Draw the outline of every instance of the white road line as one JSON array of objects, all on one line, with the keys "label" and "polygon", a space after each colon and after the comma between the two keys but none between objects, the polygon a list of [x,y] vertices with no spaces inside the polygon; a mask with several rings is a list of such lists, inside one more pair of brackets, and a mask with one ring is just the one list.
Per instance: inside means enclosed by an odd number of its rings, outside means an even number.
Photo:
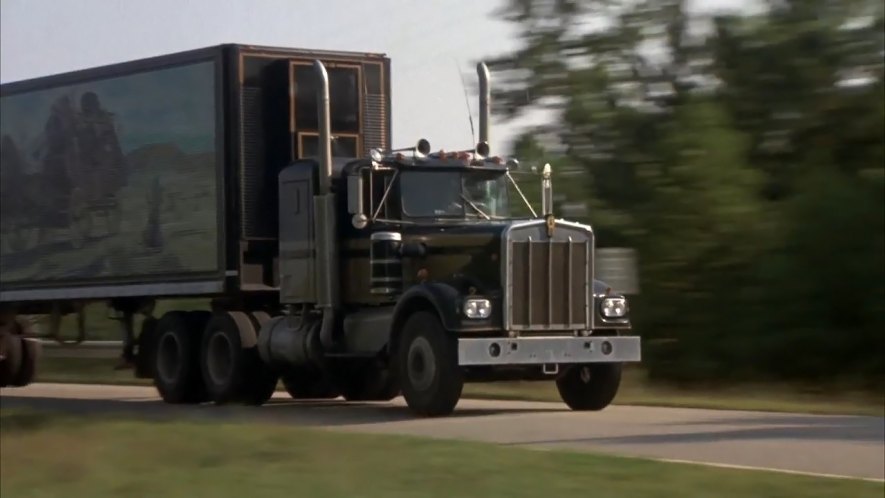
[{"label": "white road line", "polygon": [[885,483],[885,479],[862,477],[833,474],[810,472],[776,468],[751,466],[700,461],[678,459],[637,457],[660,462],[680,464],[686,464],[729,469],[772,472],[812,477],[854,480],[858,480],[877,483]]}]

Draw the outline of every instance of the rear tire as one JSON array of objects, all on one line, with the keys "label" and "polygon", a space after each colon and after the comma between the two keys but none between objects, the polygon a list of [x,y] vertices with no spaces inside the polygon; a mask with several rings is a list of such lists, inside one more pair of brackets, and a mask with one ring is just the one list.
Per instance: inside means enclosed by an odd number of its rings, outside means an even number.
[{"label": "rear tire", "polygon": [[261,360],[256,347],[243,348],[238,323],[227,313],[221,313],[214,316],[209,320],[203,337],[201,349],[201,371],[210,399],[217,404],[224,404],[234,402],[241,402],[252,405],[262,405],[271,398],[276,387],[278,378]]},{"label": "rear tire", "polygon": [[172,311],[167,313],[158,321],[156,329],[156,352],[153,363],[154,383],[161,397],[165,402],[175,404],[203,402],[206,398],[206,391],[200,373],[199,350],[201,330],[196,325],[191,315],[181,311]]},{"label": "rear tire", "polygon": [[451,414],[458,402],[463,388],[463,373],[458,364],[456,339],[445,331],[436,315],[422,310],[410,316],[404,326],[396,354],[396,361],[399,379],[405,399],[409,407],[414,413],[424,416],[439,416]]},{"label": "rear tire", "polygon": [[561,398],[571,410],[582,411],[599,411],[608,406],[614,399],[618,391],[622,372],[622,363],[601,363],[597,364],[576,365],[569,368],[561,378],[557,379],[556,384]]}]

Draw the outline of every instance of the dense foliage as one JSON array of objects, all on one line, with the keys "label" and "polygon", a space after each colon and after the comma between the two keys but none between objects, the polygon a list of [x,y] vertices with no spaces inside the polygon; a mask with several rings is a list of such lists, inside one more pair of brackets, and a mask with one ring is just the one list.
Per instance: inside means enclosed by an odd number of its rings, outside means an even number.
[{"label": "dense foliage", "polygon": [[634,304],[636,329],[645,339],[645,363],[653,377],[686,380],[776,379],[847,382],[871,387],[885,380],[885,113],[883,7],[880,1],[810,0],[772,1],[761,14],[701,16],[677,0],[620,1],[512,0],[503,14],[521,27],[522,48],[492,64],[495,111],[508,118],[541,106],[556,116],[551,125],[520,138],[515,154],[552,162],[558,175],[558,191],[566,201],[585,200],[590,208],[584,219],[595,226],[601,246],[627,246],[639,249],[641,290]]}]

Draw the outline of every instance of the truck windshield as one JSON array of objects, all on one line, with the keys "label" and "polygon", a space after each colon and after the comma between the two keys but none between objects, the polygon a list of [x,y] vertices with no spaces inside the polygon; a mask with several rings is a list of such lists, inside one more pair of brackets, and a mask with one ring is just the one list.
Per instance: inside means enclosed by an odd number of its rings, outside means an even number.
[{"label": "truck windshield", "polygon": [[449,171],[410,171],[401,173],[400,186],[402,201],[402,211],[405,216],[416,218],[466,218],[501,219],[510,217],[507,179],[505,174],[495,172],[475,171],[471,172]]}]

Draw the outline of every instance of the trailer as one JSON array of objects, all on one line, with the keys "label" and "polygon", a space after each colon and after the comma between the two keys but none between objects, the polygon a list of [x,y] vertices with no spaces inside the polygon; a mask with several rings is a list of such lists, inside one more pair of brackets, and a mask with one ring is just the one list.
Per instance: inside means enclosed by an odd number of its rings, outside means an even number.
[{"label": "trailer", "polygon": [[[512,178],[524,170],[517,161],[490,154],[488,122],[490,94],[487,68],[480,63],[480,142],[466,150],[432,152],[428,140],[397,151],[390,147],[390,60],[382,54],[224,45],[2,86],[2,213],[0,217],[0,385],[26,385],[33,377],[39,350],[27,333],[27,315],[48,314],[55,329],[61,316],[79,312],[87,302],[104,301],[118,314],[125,337],[134,337],[135,315],[144,315],[137,338],[124,353],[133,359],[137,376],[151,378],[164,401],[264,404],[280,381],[294,398],[343,397],[348,400],[390,400],[401,393],[417,415],[448,415],[456,406],[464,382],[507,379],[555,381],[565,402],[574,409],[603,409],[616,396],[622,363],[640,360],[640,338],[624,334],[631,329],[626,299],[594,278],[595,239],[591,227],[556,218],[552,212],[552,169],[540,169],[543,194],[539,215]],[[208,308],[153,315],[155,300],[197,297],[212,301]],[[510,205],[522,202],[532,215],[516,217]]]}]

